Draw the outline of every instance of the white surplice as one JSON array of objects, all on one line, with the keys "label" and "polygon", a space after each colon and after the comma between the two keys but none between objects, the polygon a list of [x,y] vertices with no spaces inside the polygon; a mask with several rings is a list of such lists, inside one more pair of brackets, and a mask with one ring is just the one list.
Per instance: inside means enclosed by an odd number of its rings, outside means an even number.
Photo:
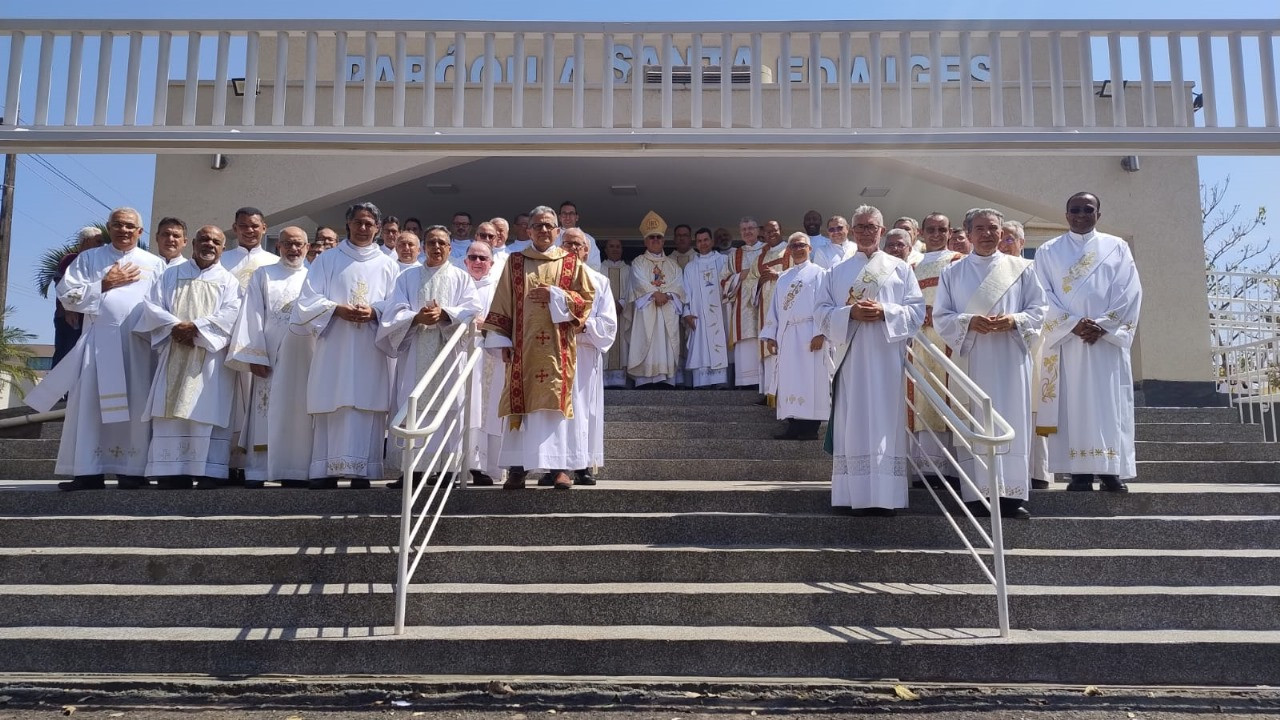
[{"label": "white surplice", "polygon": [[[647,252],[632,261],[629,300],[633,305],[633,314],[627,371],[637,385],[672,381],[676,374],[679,355],[679,319],[682,313],[684,291],[681,272],[676,262],[666,255],[655,255]],[[658,291],[668,295],[668,302],[659,308],[653,297]]]},{"label": "white surplice", "polygon": [[759,385],[761,378],[760,351],[758,341],[759,323],[757,283],[752,271],[765,246],[758,242],[731,249],[726,256],[726,262],[720,278],[721,291],[726,310],[726,333],[728,344],[733,353],[734,385],[739,386]]},{"label": "white surplice", "polygon": [[827,344],[817,351],[810,351],[810,342],[819,332],[814,318],[818,292],[825,271],[811,261],[786,270],[779,278],[770,308],[760,335],[761,340],[772,339],[778,344],[778,373],[774,373],[774,387],[761,389],[776,397],[776,413],[778,419],[828,420],[830,416],[831,376],[834,370]]},{"label": "white surplice", "polygon": [[850,240],[838,244],[829,242],[820,247],[816,245],[813,246],[813,254],[811,261],[825,269],[829,269],[850,257],[857,252],[857,244]]},{"label": "white surplice", "polygon": [[611,347],[605,358],[604,379],[606,387],[624,387],[626,383],[626,369],[632,320],[632,305],[626,301],[630,292],[630,265],[624,261],[602,260],[600,272],[608,278],[611,292],[615,301],[615,313],[618,319],[618,331],[615,343]]},{"label": "white surplice", "polygon": [[243,295],[253,274],[258,268],[279,262],[279,256],[266,250],[260,245],[250,250],[239,247],[224,251],[220,261],[222,266],[229,271],[236,280]]},{"label": "white surplice", "polygon": [[[994,469],[1002,497],[1029,500],[1030,484],[1031,440],[1033,436],[1031,384],[1033,349],[1043,322],[1045,303],[1044,292],[1029,261],[997,252],[985,257],[973,253],[947,267],[942,273],[933,311],[934,327],[952,349],[957,362],[992,401],[992,407],[1014,428],[1015,436],[1012,442],[997,448]],[[976,316],[1012,315],[1016,328],[1005,332],[982,334],[969,330],[969,323]],[[963,471],[987,495],[987,487],[983,485],[970,452],[959,446],[957,450]],[[978,499],[967,484],[962,484],[963,500],[970,501]],[[971,401],[971,411],[978,417],[978,403]]]},{"label": "white surplice", "polygon": [[688,334],[688,350],[686,363],[693,387],[727,383],[728,361],[727,341],[724,324],[724,311],[719,282],[727,257],[714,251],[703,255],[697,255],[684,267],[683,276],[686,303],[683,317],[695,317],[695,326]]},{"label": "white surplice", "polygon": [[[952,434],[939,412],[917,393],[913,382],[907,381],[907,395],[911,403],[907,409],[908,427],[915,434],[918,445],[912,448],[917,464],[929,474],[934,464],[945,473],[954,472],[945,461],[947,454],[955,452]],[[934,302],[942,271],[951,264],[960,260],[964,256],[946,249],[924,253],[912,268],[925,300],[927,319]],[[932,375],[942,379],[942,383],[933,385],[940,395],[945,395],[947,376],[946,370],[921,351],[914,354],[914,364],[925,371],[926,378]],[[928,339],[950,356],[951,351],[929,321],[923,326],[920,335]]]},{"label": "white surplice", "polygon": [[[1047,296],[1037,413],[1038,432],[1049,433],[1049,469],[1054,472],[1135,477],[1133,386],[1130,351],[1138,323],[1143,289],[1129,247],[1118,237],[1095,231],[1083,236],[1070,232],[1045,243],[1037,251],[1034,267]],[[1094,345],[1089,345],[1071,332],[1081,318],[1090,318],[1107,331]]]},{"label": "white surplice", "polygon": [[376,317],[373,322],[355,323],[336,317],[334,310],[340,304],[357,304],[377,308],[392,292],[398,273],[397,262],[374,245],[358,247],[344,239],[337,247],[320,255],[310,267],[291,317],[291,324],[318,336],[309,374],[306,409],[314,419],[311,479],[334,477],[379,478],[383,475],[383,444],[390,401],[390,380],[387,356],[375,346],[378,324]]},{"label": "white surplice", "polygon": [[[904,366],[908,341],[919,331],[924,317],[924,301],[909,265],[878,250],[869,258],[860,252],[831,269],[822,277],[815,314],[820,332],[835,346],[836,367],[827,448],[833,455],[832,506],[898,508],[908,505],[908,446],[905,424]],[[854,321],[849,314],[859,299],[874,299],[883,306],[884,321],[870,322]]]},{"label": "white surplice", "polygon": [[308,272],[307,267],[292,268],[281,262],[260,268],[251,277],[228,351],[228,366],[237,371],[247,372],[251,364],[266,366],[271,370],[266,378],[252,376],[252,386],[239,443],[245,454],[245,479],[258,481],[305,480],[309,478],[313,433],[311,417],[306,411],[307,381],[315,346],[315,335],[291,324],[292,311]]},{"label": "white surplice", "polygon": [[[126,253],[108,245],[80,252],[57,284],[57,298],[68,311],[83,314],[82,334],[71,352],[24,398],[35,410],[48,411],[64,394],[68,395],[64,430],[61,436],[55,474],[74,476],[109,473],[134,476],[144,475],[152,426],[142,418],[154,370],[154,354],[147,340],[131,333],[145,299],[166,268],[163,258],[136,247]],[[116,264],[133,265],[141,271],[138,281],[103,292],[100,285],[108,271]]]},{"label": "white surplice", "polygon": [[477,317],[473,346],[481,355],[471,376],[471,404],[469,430],[472,434],[472,467],[495,479],[499,478],[502,470],[499,461],[503,432],[501,419],[498,415],[499,401],[505,382],[505,368],[500,358],[484,350],[484,339],[479,329],[481,323],[488,313],[501,272],[492,269],[485,277],[474,280],[481,310]]},{"label": "white surplice", "polygon": [[[146,469],[147,476],[196,476],[226,479],[230,454],[230,430],[234,373],[225,366],[226,349],[241,307],[239,282],[223,267],[215,263],[202,270],[194,261],[168,269],[148,295],[134,331],[145,337],[160,353],[144,416],[154,424]],[[173,328],[181,322],[192,322],[197,330],[193,345],[178,344],[170,338]]]},{"label": "white surplice", "polygon": [[397,260],[397,264],[400,274],[408,270],[413,268],[422,266],[422,262],[416,261],[405,263]]},{"label": "white surplice", "polygon": [[183,264],[189,261],[186,257],[180,255],[170,260],[166,260],[166,267],[172,267]]},{"label": "white surplice", "polygon": [[[390,297],[383,303],[377,338],[379,348],[389,356],[396,358],[396,374],[391,408],[394,414],[407,402],[414,389],[441,355],[443,347],[458,327],[472,323],[483,309],[474,281],[467,273],[446,262],[436,267],[420,266],[401,273]],[[412,471],[425,472],[438,451],[441,457],[434,466],[437,472],[451,461],[451,456],[461,452],[463,434],[468,430],[463,424],[462,411],[465,395],[460,393],[444,414],[440,428],[427,439],[424,453]],[[464,362],[469,346],[465,339],[449,352],[437,373],[437,382],[428,388],[423,398],[430,398],[440,386],[439,379],[446,378],[446,387],[440,390],[438,402],[443,401],[455,374],[444,374],[452,362]],[[441,321],[433,325],[413,324],[418,311],[433,303],[444,312]],[[405,442],[393,436],[388,443],[388,463],[400,466]],[[434,408],[425,420],[433,423],[436,414]]]},{"label": "white surplice", "polygon": [[616,338],[618,327],[615,305],[607,277],[587,267],[586,272],[596,292],[590,314],[578,338],[573,403],[575,414],[569,422],[579,427],[575,432],[587,443],[590,468],[598,468],[604,465],[604,389],[603,360]]}]

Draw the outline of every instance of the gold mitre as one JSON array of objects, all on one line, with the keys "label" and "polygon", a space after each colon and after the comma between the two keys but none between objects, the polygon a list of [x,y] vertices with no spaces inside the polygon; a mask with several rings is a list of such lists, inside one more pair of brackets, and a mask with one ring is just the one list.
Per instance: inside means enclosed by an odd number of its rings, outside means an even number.
[{"label": "gold mitre", "polygon": [[650,211],[643,219],[640,225],[640,229],[642,238],[646,238],[651,235],[660,235],[665,237],[667,226],[665,222],[656,212]]}]

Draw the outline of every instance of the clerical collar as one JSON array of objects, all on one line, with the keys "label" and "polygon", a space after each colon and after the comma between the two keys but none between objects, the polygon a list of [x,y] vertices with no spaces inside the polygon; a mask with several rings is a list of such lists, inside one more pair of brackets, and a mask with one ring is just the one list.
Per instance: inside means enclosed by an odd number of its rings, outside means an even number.
[{"label": "clerical collar", "polygon": [[1083,235],[1070,231],[1066,234],[1074,241],[1079,244],[1083,244],[1093,239],[1096,235],[1096,229],[1086,234]]},{"label": "clerical collar", "polygon": [[655,260],[659,259],[663,259],[667,256],[663,253],[657,253],[657,254],[647,251],[646,251],[645,255],[650,258]]},{"label": "clerical collar", "polygon": [[999,257],[1005,255],[997,250],[990,255],[985,257],[977,254],[976,252],[972,253],[968,256],[975,263],[984,266],[992,264],[999,259]]},{"label": "clerical collar", "polygon": [[295,266],[291,265],[283,258],[280,259],[282,260],[278,263],[279,267],[283,268],[292,273],[305,268],[306,267],[305,260],[300,262]]},{"label": "clerical collar", "polygon": [[337,245],[337,249],[357,261],[364,262],[380,257],[385,257],[380,247],[372,243],[362,247],[356,246],[351,243],[349,239],[345,239]]}]

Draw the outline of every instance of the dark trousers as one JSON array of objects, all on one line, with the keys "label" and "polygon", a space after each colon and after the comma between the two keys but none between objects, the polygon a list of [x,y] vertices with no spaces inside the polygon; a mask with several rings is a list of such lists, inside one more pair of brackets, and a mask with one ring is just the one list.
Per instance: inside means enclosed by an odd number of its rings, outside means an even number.
[{"label": "dark trousers", "polygon": [[55,367],[61,359],[68,354],[81,336],[81,328],[75,327],[68,324],[63,316],[54,316],[54,328],[55,332],[54,353],[52,357],[52,363]]}]

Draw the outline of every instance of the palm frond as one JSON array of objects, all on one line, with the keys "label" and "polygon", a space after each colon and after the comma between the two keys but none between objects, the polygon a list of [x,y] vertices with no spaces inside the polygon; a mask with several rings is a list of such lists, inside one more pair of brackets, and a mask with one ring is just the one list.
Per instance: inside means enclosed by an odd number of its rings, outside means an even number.
[{"label": "palm frond", "polygon": [[[45,251],[34,265],[33,278],[37,291],[42,297],[49,297],[49,293],[54,284],[62,258],[67,254],[75,251],[78,245],[77,237],[73,235],[67,242],[60,246],[50,248]],[[107,237],[107,229],[104,223],[98,222],[89,224],[98,228],[102,233],[103,238]]]},{"label": "palm frond", "polygon": [[[21,387],[24,382],[34,383],[38,378],[36,371],[29,366],[28,361],[34,355],[28,346],[35,338],[33,334],[21,328],[5,324],[0,330],[0,387],[7,386],[21,394]],[[0,322],[16,315],[16,310],[10,306],[4,308],[0,318]]]}]

